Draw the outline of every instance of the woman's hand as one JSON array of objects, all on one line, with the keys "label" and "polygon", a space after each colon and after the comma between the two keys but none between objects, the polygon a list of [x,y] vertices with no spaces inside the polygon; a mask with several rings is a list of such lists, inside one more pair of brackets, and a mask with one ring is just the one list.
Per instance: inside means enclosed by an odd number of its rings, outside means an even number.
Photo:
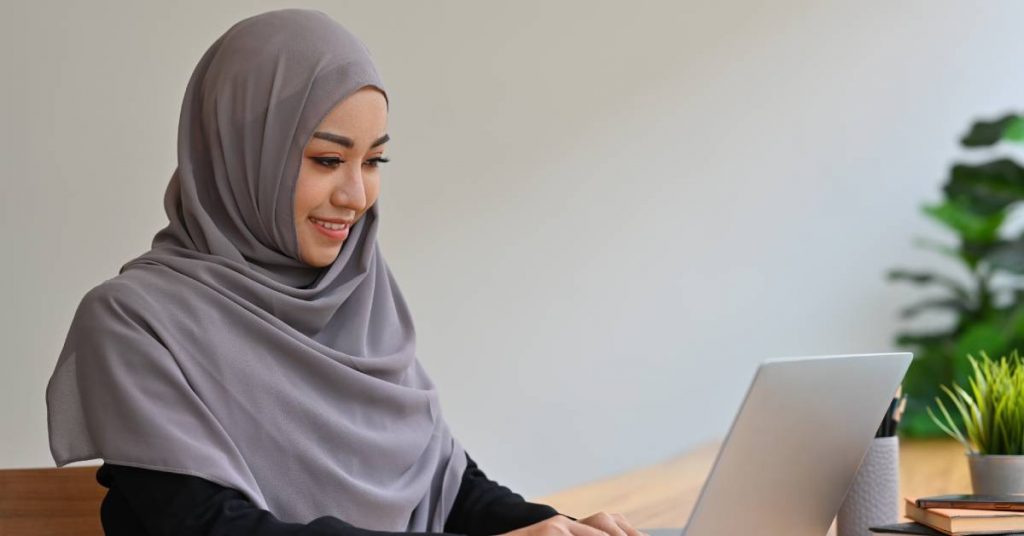
[{"label": "woman's hand", "polygon": [[619,514],[610,514],[603,512],[599,512],[585,518],[574,521],[562,515],[557,515],[534,524],[506,533],[502,536],[650,536],[645,533],[636,529],[629,524],[625,517]]},{"label": "woman's hand", "polygon": [[650,536],[645,533],[633,527],[622,514],[614,513],[610,514],[603,512],[598,512],[585,518],[579,519],[579,523],[598,529],[610,536]]}]

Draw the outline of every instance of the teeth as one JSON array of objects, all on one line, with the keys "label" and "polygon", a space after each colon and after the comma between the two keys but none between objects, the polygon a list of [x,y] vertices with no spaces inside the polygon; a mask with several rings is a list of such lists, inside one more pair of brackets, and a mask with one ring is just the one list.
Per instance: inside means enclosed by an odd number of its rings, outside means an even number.
[{"label": "teeth", "polygon": [[328,229],[335,230],[342,230],[346,228],[346,224],[340,224],[318,220],[314,218],[310,218],[310,220],[319,225]]}]

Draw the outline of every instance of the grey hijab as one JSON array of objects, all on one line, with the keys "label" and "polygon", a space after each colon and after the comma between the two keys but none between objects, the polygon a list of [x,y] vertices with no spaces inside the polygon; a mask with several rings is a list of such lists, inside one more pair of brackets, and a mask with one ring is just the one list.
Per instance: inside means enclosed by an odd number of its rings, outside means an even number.
[{"label": "grey hijab", "polygon": [[155,235],[151,250],[123,265],[118,275],[89,290],[79,305],[46,392],[50,448],[57,465],[99,458],[111,463],[195,475],[238,490],[282,520],[303,523],[331,514],[363,528],[399,531],[442,531],[467,463],[465,452],[444,421],[435,387],[416,356],[414,327],[410,312],[377,243],[378,211],[375,203],[353,227],[334,264],[317,269],[300,262],[293,219],[293,194],[304,146],[321,119],[341,100],[366,85],[384,89],[368,50],[355,36],[319,10],[283,9],[252,16],[234,25],[204,53],[187,86],[180,116],[177,165],[163,199],[170,223]]}]

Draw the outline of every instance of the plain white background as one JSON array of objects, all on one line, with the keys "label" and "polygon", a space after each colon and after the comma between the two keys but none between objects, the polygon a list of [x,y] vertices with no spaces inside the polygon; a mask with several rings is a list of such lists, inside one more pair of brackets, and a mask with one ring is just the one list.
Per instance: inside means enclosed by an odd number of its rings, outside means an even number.
[{"label": "plain white background", "polygon": [[513,2],[27,2],[5,8],[0,39],[4,78],[2,88],[3,241],[0,385],[0,467],[53,466],[47,444],[44,390],[79,298],[143,250],[166,220],[160,201],[174,167],[178,110],[187,80],[203,51],[237,19],[287,5],[323,9],[360,36],[373,52],[391,98],[389,162],[383,172],[381,243],[417,322],[420,357],[441,389],[443,408],[453,429],[489,476],[528,496],[537,496],[662,460],[724,433],[758,361],[767,357],[889,350],[898,326],[897,310],[921,295],[883,280],[886,268],[927,265],[957,275],[956,267],[911,246],[913,236],[951,237],[918,213],[921,203],[936,200],[950,162],[960,154],[956,140],[975,117],[993,117],[1022,104],[1022,4],[1006,2],[548,2],[520,0]]}]

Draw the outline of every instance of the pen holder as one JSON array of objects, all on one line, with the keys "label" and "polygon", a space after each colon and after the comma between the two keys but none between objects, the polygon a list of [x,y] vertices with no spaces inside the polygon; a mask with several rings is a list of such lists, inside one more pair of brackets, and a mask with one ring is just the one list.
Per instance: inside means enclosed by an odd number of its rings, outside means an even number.
[{"label": "pen holder", "polygon": [[896,523],[900,520],[899,475],[899,440],[897,436],[875,438],[864,458],[851,484],[838,512],[836,522],[837,536],[872,536],[868,527]]}]

